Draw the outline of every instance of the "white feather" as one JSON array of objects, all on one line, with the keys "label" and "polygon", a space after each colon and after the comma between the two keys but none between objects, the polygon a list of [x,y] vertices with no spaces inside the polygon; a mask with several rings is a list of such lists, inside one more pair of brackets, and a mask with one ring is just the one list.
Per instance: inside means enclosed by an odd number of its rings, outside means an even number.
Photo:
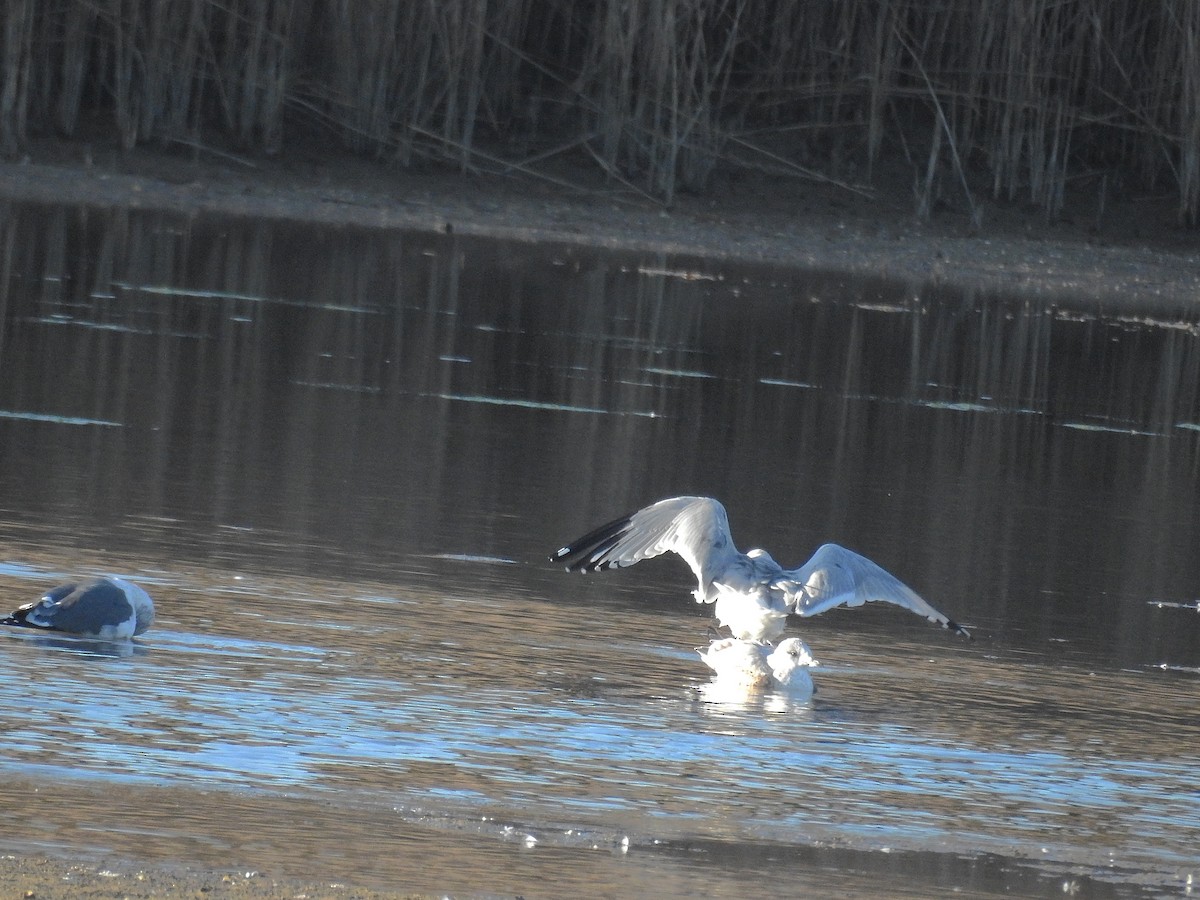
[{"label": "white feather", "polygon": [[609,523],[560,549],[553,558],[564,562],[569,570],[589,572],[608,567],[623,567],[672,551],[685,560],[698,580],[694,595],[698,602],[714,603],[718,623],[729,628],[735,638],[748,641],[772,641],[783,635],[787,615],[812,616],[838,606],[859,606],[871,601],[899,605],[969,638],[969,632],[934,608],[900,580],[861,555],[835,544],[823,544],[804,565],[786,570],[762,549],[739,553],[732,540],[725,508],[713,498],[684,496],[666,499]]}]

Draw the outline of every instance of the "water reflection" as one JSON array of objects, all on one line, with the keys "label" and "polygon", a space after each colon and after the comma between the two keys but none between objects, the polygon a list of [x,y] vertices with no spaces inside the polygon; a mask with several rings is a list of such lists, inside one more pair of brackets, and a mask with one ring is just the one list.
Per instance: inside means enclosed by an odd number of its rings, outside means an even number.
[{"label": "water reflection", "polygon": [[797,697],[786,692],[751,688],[731,679],[712,676],[708,681],[697,686],[697,692],[704,705],[701,709],[706,714],[717,716],[732,713],[747,713],[754,712],[795,715],[806,717],[811,716],[812,702],[811,697]]},{"label": "water reflection", "polygon": [[[637,894],[666,871],[684,895],[721,871],[719,894],[738,896],[764,844],[820,867],[830,844],[845,848],[861,871],[888,872],[878,849],[903,850],[910,877],[928,853],[929,885],[1058,887],[1057,876],[1164,884],[1192,859],[1197,728],[1192,711],[1200,649],[1197,479],[1200,475],[1200,315],[1189,309],[1110,310],[716,264],[429,236],[91,209],[7,207],[0,232],[0,527],[7,549],[0,582],[14,599],[81,570],[128,570],[155,595],[161,622],[126,658],[103,658],[5,633],[0,676],[29,702],[0,711],[6,741],[0,768],[38,784],[67,777],[145,786],[144,806],[169,805],[151,789],[254,788],[267,809],[322,794],[350,813],[315,836],[280,833],[271,853],[296,861],[287,844],[352,846],[379,825],[463,833],[490,815],[489,838],[573,849],[568,830],[613,849],[624,834],[648,861],[621,885]],[[681,597],[672,561],[642,564],[635,578],[581,580],[545,564],[545,555],[593,523],[680,492],[720,496],[746,546],[795,547],[789,565],[828,539],[862,550],[976,632],[976,646],[959,645],[902,611],[856,610],[803,623],[821,667],[812,704],[711,697],[694,651],[710,612]],[[45,815],[63,827],[93,833],[107,814],[87,804]],[[164,854],[197,854],[203,824],[165,828]],[[615,870],[571,856],[554,874],[564,877]],[[5,810],[35,821],[28,794],[9,786]],[[1014,854],[1049,861],[1027,877],[1013,874]],[[670,854],[699,846],[694,872]]]},{"label": "water reflection", "polygon": [[47,650],[81,654],[85,656],[122,658],[150,652],[149,647],[127,640],[102,640],[40,632],[32,629],[13,629],[6,637],[24,641],[30,645]]}]

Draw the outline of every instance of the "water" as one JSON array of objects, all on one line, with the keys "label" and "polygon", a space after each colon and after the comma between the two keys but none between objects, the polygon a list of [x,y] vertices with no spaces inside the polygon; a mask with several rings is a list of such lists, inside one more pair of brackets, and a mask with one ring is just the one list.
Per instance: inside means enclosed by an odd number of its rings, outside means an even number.
[{"label": "water", "polygon": [[[160,608],[156,628],[130,646],[1,633],[0,848],[279,872],[388,889],[543,896],[575,893],[740,896],[776,887],[785,892],[1182,896],[1197,859],[1200,530],[1200,313],[1172,307],[1109,309],[1039,297],[1020,299],[690,260],[396,233],[109,210],[10,206],[3,211],[0,311],[0,586],[12,607],[72,573],[118,571],[146,585]],[[546,555],[600,522],[661,497],[686,491],[723,499],[737,540],[796,565],[826,539],[852,546],[894,571],[977,636],[967,644],[898,609],[839,610],[797,625],[821,663],[813,702],[702,695],[706,672],[691,648],[705,641],[708,611],[689,601],[689,573],[673,558],[587,578],[562,573]]]}]

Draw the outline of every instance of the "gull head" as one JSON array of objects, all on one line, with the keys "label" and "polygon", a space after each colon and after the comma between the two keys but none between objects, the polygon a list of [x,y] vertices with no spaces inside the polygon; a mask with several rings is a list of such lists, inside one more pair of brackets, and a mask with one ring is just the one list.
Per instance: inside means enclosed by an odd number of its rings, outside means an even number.
[{"label": "gull head", "polygon": [[767,658],[767,662],[777,680],[786,684],[796,670],[818,666],[818,662],[812,655],[810,649],[806,643],[798,638],[788,638],[780,643]]},{"label": "gull head", "polygon": [[746,553],[746,557],[755,560],[762,560],[773,566],[778,566],[778,564],[768,552],[761,548],[753,548]]}]

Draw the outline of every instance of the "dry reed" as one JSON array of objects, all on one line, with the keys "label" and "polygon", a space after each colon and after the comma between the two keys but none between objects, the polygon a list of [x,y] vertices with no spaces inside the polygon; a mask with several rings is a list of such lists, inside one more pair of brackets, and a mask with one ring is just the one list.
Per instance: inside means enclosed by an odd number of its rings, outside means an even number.
[{"label": "dry reed", "polygon": [[1093,191],[1098,216],[1110,191],[1175,191],[1182,222],[1200,221],[1200,5],[1193,0],[978,0],[968,3],[930,3],[925,0],[845,0],[839,3],[728,0],[415,0],[0,0],[0,149],[11,156],[35,133],[76,134],[84,117],[110,126],[124,147],[147,141],[209,142],[267,154],[287,151],[287,135],[331,132],[350,149],[407,163],[418,157],[448,160],[463,168],[522,167],[560,153],[578,152],[627,185],[669,201],[679,189],[702,190],[715,167],[779,161],[780,177],[805,177],[814,170],[837,182],[849,171],[870,173],[883,156],[903,154],[912,165],[918,210],[942,197],[978,220],[983,196],[1032,203],[1053,217],[1071,192]]}]

